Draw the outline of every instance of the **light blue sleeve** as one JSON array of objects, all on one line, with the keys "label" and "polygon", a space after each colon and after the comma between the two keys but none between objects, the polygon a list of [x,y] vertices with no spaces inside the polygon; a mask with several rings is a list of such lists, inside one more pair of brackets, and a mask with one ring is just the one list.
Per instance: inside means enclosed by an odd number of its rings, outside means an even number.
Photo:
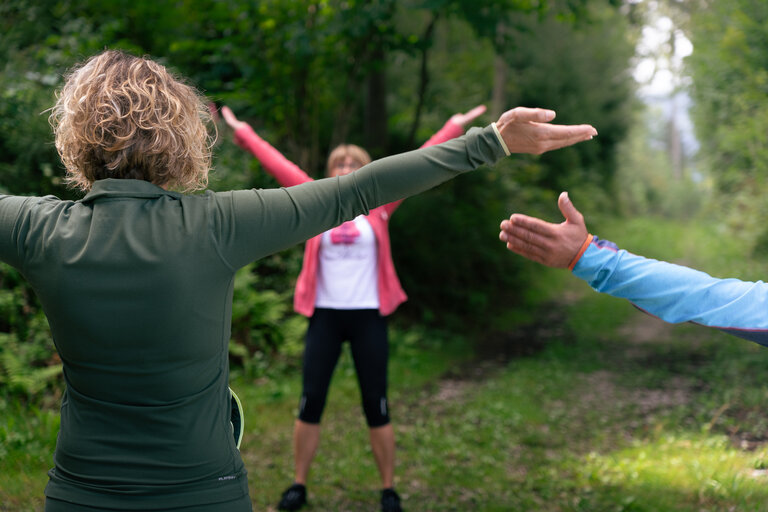
[{"label": "light blue sleeve", "polygon": [[734,335],[768,346],[768,284],[761,281],[747,282],[736,279],[720,279],[690,268],[638,256],[620,249],[614,244],[595,237],[573,269],[573,274],[584,280],[596,291],[629,300],[640,309],[665,321],[675,323],[688,321],[722,330]]}]

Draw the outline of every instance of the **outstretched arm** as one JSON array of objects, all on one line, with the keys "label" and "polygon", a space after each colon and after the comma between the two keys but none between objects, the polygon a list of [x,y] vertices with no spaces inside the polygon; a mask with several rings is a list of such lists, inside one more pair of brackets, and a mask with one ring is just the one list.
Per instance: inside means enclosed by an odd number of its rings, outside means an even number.
[{"label": "outstretched arm", "polygon": [[620,249],[614,244],[588,234],[583,217],[563,192],[558,204],[566,220],[557,225],[534,218],[517,214],[502,222],[500,237],[511,251],[548,266],[572,269],[575,276],[584,280],[596,291],[627,299],[644,311],[672,323],[689,321],[718,329],[768,346],[768,285],[762,281],[748,282],[732,279],[720,279],[690,268],[642,257]]},{"label": "outstretched arm", "polygon": [[[423,148],[439,144],[460,136],[464,134],[465,126],[472,122],[486,111],[485,105],[478,105],[467,112],[454,114],[443,126],[440,130],[431,136],[420,148]],[[391,216],[404,200],[401,199],[388,204],[383,207],[387,214]]]},{"label": "outstretched arm", "polygon": [[286,158],[276,149],[256,134],[248,123],[239,120],[228,106],[224,106],[221,110],[222,115],[228,125],[234,130],[236,143],[253,154],[261,163],[267,172],[274,176],[282,186],[291,186],[313,180],[304,171]]},{"label": "outstretched arm", "polygon": [[[472,129],[465,135],[442,144],[377,160],[352,173],[284,189],[259,191],[237,191],[232,196],[234,210],[236,214],[234,229],[237,236],[225,232],[229,223],[222,220],[222,254],[230,254],[228,259],[235,269],[255,259],[296,244],[379,206],[425,191],[458,175],[486,164],[493,164],[508,154],[510,146],[519,152],[542,152],[542,141],[549,146],[560,146],[591,138],[595,132],[591,126],[584,125],[563,131],[561,127],[544,123],[553,116],[534,109],[523,109],[515,119],[500,119],[500,125]],[[531,129],[538,134],[534,143],[529,142]],[[222,209],[222,219],[231,218]]]}]

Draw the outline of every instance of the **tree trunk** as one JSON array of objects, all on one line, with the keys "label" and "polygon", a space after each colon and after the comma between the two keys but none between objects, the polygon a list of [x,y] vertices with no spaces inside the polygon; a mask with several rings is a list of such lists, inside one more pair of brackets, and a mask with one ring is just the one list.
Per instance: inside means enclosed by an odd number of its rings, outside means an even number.
[{"label": "tree trunk", "polygon": [[386,155],[388,134],[388,120],[386,100],[386,77],[385,52],[380,45],[372,52],[371,59],[377,64],[372,67],[366,79],[367,90],[364,128],[366,147],[373,158],[379,158]]},{"label": "tree trunk", "polygon": [[495,46],[494,71],[493,86],[490,112],[491,118],[495,119],[508,109],[506,94],[506,88],[509,72],[509,67],[503,54],[504,42],[506,29],[503,22],[499,21],[496,27]]},{"label": "tree trunk", "polygon": [[435,13],[426,29],[422,40],[420,78],[419,86],[417,96],[417,106],[408,136],[408,147],[415,147],[415,138],[419,125],[429,81],[428,58],[428,51],[431,44],[435,26],[439,15]]}]

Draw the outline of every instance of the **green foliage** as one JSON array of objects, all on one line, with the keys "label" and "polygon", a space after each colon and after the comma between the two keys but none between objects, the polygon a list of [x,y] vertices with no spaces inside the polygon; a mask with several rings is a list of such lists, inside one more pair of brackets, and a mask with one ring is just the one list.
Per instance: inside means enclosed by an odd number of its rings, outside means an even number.
[{"label": "green foliage", "polygon": [[589,15],[574,22],[565,22],[555,16],[549,16],[540,21],[528,22],[526,30],[516,33],[505,54],[509,60],[512,71],[509,93],[513,104],[551,108],[559,114],[555,122],[566,124],[576,124],[588,122],[596,127],[599,133],[598,137],[588,143],[541,155],[542,172],[534,184],[552,190],[573,190],[585,185],[594,190],[610,191],[616,164],[617,146],[626,136],[634,107],[633,88],[629,64],[633,51],[627,21],[605,2],[590,2]]},{"label": "green foliage", "polygon": [[0,387],[6,394],[37,398],[41,392],[60,385],[61,364],[55,352],[47,321],[32,292],[14,269],[0,263]]},{"label": "green foliage", "polygon": [[482,169],[449,182],[438,189],[406,201],[393,217],[392,223],[394,259],[410,299],[402,308],[404,314],[419,320],[456,329],[472,330],[492,318],[501,309],[519,302],[518,289],[525,286],[525,280],[519,271],[518,260],[510,259],[498,238],[499,223],[511,213],[511,208],[534,202],[530,194],[539,189],[529,189],[504,179],[505,174],[516,173],[520,176],[537,171],[536,163],[509,160],[493,170]]},{"label": "green foliage", "polygon": [[[404,313],[422,320],[472,329],[494,317],[497,310],[520,302],[525,296],[519,292],[529,284],[518,260],[510,260],[498,240],[498,224],[514,211],[532,214],[550,213],[560,190],[571,190],[582,207],[606,211],[616,208],[611,195],[618,148],[632,120],[633,104],[628,62],[632,52],[625,20],[605,3],[591,3],[589,17],[578,22],[564,21],[553,13],[547,16],[521,18],[505,50],[510,69],[510,81],[506,92],[511,104],[552,108],[558,112],[557,123],[576,124],[588,121],[596,126],[600,135],[592,141],[537,157],[517,156],[500,163],[492,170],[485,169],[462,177],[435,190],[405,202],[392,221],[394,255],[402,280],[412,300],[403,307]],[[488,71],[493,60],[491,48],[478,45],[471,48],[475,65]],[[453,20],[451,34],[438,34],[435,45],[468,36],[466,28]],[[453,79],[437,79],[442,98],[451,97]],[[434,70],[435,77],[456,77],[447,62],[445,70]],[[450,57],[461,60],[463,56],[459,51]]]},{"label": "green foliage", "polygon": [[765,94],[768,80],[768,3],[748,0],[729,0],[714,2],[701,2],[692,17],[690,32],[695,51],[686,61],[693,79],[693,95],[695,102],[694,119],[706,161],[716,179],[720,200],[720,215],[748,240],[752,241],[757,236],[767,237],[764,223],[744,218],[763,219],[768,212],[764,198],[768,185],[768,98]]},{"label": "green foliage", "polygon": [[[312,176],[322,176],[326,154],[340,141],[365,145],[375,157],[411,149],[436,131],[454,113],[488,102],[493,93],[498,56],[507,61],[511,71],[500,99],[508,107],[520,104],[558,109],[558,123],[595,123],[602,135],[590,143],[543,158],[517,157],[407,202],[397,214],[392,228],[395,257],[406,289],[412,296],[408,318],[446,319],[452,315],[458,325],[471,313],[479,324],[497,307],[519,301],[526,278],[497,241],[497,225],[512,211],[549,212],[558,188],[576,184],[588,188],[595,202],[604,204],[617,142],[627,130],[623,114],[630,96],[625,72],[631,46],[616,2],[500,0],[483,4],[461,0],[356,1],[344,0],[210,0],[173,2],[71,0],[7,1],[0,5],[0,177],[0,191],[74,198],[78,195],[61,187],[62,169],[52,143],[45,112],[54,101],[54,92],[67,68],[108,47],[151,56],[182,75],[218,104],[227,104],[266,139]],[[291,292],[301,259],[301,248],[295,248],[255,263],[238,273],[233,310],[232,361],[248,375],[262,375],[273,361],[296,361],[304,321],[290,312]],[[2,291],[24,301],[4,327],[3,350],[22,352],[4,356],[5,366],[35,368],[34,378],[14,369],[17,386],[31,392],[41,388],[30,381],[55,381],[50,341],[43,342],[42,314],[31,290],[20,280],[3,279]],[[215,190],[276,186],[251,157],[232,143],[230,129],[221,123],[210,187]]]},{"label": "green foliage", "polygon": [[46,329],[41,331],[42,337],[35,340],[29,340],[22,344],[16,338],[13,334],[0,333],[0,385],[4,386],[7,392],[23,394],[30,396],[36,395],[48,387],[53,379],[59,377],[62,371],[61,363],[46,364],[51,360],[51,350],[46,350],[50,336]]},{"label": "green foliage", "polygon": [[295,359],[303,351],[302,334],[306,327],[306,320],[292,312],[290,297],[290,291],[281,293],[258,286],[260,278],[254,271],[256,267],[252,264],[239,270],[236,275],[234,292],[232,318],[232,337],[230,343],[230,355],[247,376],[251,378],[262,376],[276,355]]},{"label": "green foliage", "polygon": [[702,204],[706,202],[709,185],[707,181],[694,182],[690,175],[676,176],[669,155],[663,142],[656,134],[667,134],[660,111],[647,107],[642,113],[634,114],[635,121],[630,128],[627,136],[618,147],[619,160],[614,183],[615,196],[620,207],[619,211],[626,216],[653,216],[660,215],[672,218],[690,218],[698,213]]}]

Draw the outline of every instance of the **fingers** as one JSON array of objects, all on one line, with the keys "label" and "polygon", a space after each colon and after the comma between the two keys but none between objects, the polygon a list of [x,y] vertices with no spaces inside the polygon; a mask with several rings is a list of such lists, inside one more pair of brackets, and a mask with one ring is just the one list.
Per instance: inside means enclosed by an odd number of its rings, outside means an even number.
[{"label": "fingers", "polygon": [[573,145],[577,143],[590,140],[597,135],[596,129],[590,125],[562,125],[540,124],[536,126],[540,129],[536,135],[537,142],[536,149],[532,152],[535,154],[541,154],[545,152],[554,150]]},{"label": "fingers", "polygon": [[472,120],[478,117],[484,113],[487,109],[488,108],[484,105],[482,104],[477,106],[465,113],[465,116],[469,119],[467,120]]},{"label": "fingers", "polygon": [[465,113],[460,113],[454,114],[451,118],[452,121],[462,126],[464,126],[471,122],[486,111],[486,105],[479,105]]},{"label": "fingers", "polygon": [[524,239],[514,237],[509,235],[507,231],[502,231],[500,234],[500,239],[505,242],[507,249],[519,255],[537,262],[540,263],[546,264],[548,251],[544,248]]},{"label": "fingers", "polygon": [[502,231],[499,235],[500,240],[507,243],[507,249],[523,257],[545,265],[551,265],[550,258],[551,251],[546,247],[538,245],[530,240],[509,235],[509,231]]},{"label": "fingers", "polygon": [[500,240],[508,242],[508,246],[516,248],[515,252],[524,251],[531,254],[546,254],[551,249],[555,226],[539,219],[519,214],[513,214],[509,220],[502,221],[501,226]]},{"label": "fingers", "polygon": [[539,249],[526,245],[518,240],[505,244],[508,250],[535,262],[546,265],[548,264],[545,253]]},{"label": "fingers", "polygon": [[554,119],[556,114],[553,110],[537,108],[517,107],[503,113],[500,117],[498,123],[499,124],[511,122],[536,122],[545,123]]},{"label": "fingers", "polygon": [[227,124],[235,131],[247,125],[247,123],[238,120],[237,118],[230,108],[224,105],[221,110],[222,116]]},{"label": "fingers", "polygon": [[567,192],[562,192],[558,199],[558,206],[566,221],[579,225],[585,225],[583,215],[578,211],[570,200]]},{"label": "fingers", "polygon": [[509,229],[520,237],[537,237],[541,239],[546,239],[554,236],[556,229],[556,225],[537,218],[528,216],[523,214],[513,214],[508,221],[503,221],[501,224],[508,223]]},{"label": "fingers", "polygon": [[543,138],[550,141],[554,144],[570,144],[590,139],[598,134],[596,129],[592,126],[587,124],[577,125],[563,125],[539,124],[538,127],[542,134]]},{"label": "fingers", "polygon": [[227,123],[232,123],[238,121],[236,117],[230,108],[224,105],[221,109],[222,115]]}]

